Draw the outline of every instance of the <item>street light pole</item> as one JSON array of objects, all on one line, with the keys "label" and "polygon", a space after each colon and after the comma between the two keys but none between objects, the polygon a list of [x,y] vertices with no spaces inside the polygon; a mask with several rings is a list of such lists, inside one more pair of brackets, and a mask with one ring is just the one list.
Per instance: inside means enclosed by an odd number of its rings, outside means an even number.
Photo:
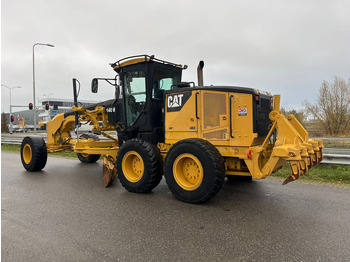
[{"label": "street light pole", "polygon": [[1,84],[3,85],[0,86],[5,87],[9,89],[10,97],[10,108],[9,113],[10,111],[9,122],[9,126],[12,127],[11,119],[12,113],[12,111],[11,100],[12,102],[11,95],[12,97],[11,93],[12,89],[17,88],[22,88],[19,86],[9,87],[5,85]]},{"label": "street light pole", "polygon": [[36,104],[35,87],[35,56],[34,54],[35,46],[39,45],[51,47],[54,47],[54,45],[49,44],[37,43],[33,45],[33,102],[34,106],[33,110],[34,118],[34,134],[36,134],[36,113]]}]

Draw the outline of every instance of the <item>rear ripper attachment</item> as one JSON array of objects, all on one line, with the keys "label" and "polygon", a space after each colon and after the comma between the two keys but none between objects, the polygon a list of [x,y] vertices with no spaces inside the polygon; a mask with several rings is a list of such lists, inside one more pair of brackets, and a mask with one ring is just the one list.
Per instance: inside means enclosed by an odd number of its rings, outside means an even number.
[{"label": "rear ripper attachment", "polygon": [[[277,171],[289,160],[292,173],[282,184],[286,184],[297,179],[313,166],[322,160],[323,141],[308,138],[308,133],[292,114],[286,117],[280,111],[280,96],[251,88],[232,86],[205,86],[203,79],[204,61],[200,62],[197,68],[198,85],[193,82],[181,82],[182,71],[188,67],[157,59],[153,56],[143,55],[124,58],[110,65],[117,74],[114,79],[104,78],[96,78],[92,80],[91,91],[97,94],[100,82],[106,82],[112,86],[114,96],[109,100],[86,107],[79,104],[77,99],[80,88],[79,80],[73,79],[73,92],[74,104],[72,111],[59,114],[47,124],[47,144],[41,137],[31,136],[24,138],[21,148],[21,158],[24,168],[29,171],[39,171],[45,167],[48,153],[63,151],[74,151],[81,162],[85,164],[94,164],[103,154],[103,183],[107,188],[116,176],[124,188],[130,192],[143,193],[153,190],[160,182],[164,175],[169,188],[176,198],[189,203],[204,203],[219,193],[226,178],[230,180],[249,181],[253,179],[262,179]],[[80,124],[92,125],[93,134],[80,133]]]},{"label": "rear ripper attachment", "polygon": [[259,179],[267,177],[268,175],[277,171],[283,166],[286,161],[289,161],[291,167],[292,173],[283,183],[284,185],[297,179],[302,175],[303,175],[313,166],[322,160],[323,155],[322,154],[323,143],[321,140],[313,139],[309,139],[307,131],[293,115],[289,115],[286,118],[279,110],[280,95],[274,95],[274,110],[269,113],[269,117],[272,123],[272,126],[262,145],[251,147],[248,152],[248,160],[245,161],[253,176],[253,178]]}]

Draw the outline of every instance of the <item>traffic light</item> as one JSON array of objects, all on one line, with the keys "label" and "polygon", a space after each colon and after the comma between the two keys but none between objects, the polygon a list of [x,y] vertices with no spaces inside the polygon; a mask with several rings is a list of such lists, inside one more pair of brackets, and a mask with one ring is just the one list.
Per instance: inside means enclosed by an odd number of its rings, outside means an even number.
[{"label": "traffic light", "polygon": [[29,110],[32,110],[33,108],[33,103],[29,103]]},{"label": "traffic light", "polygon": [[49,110],[49,106],[50,108],[49,104],[45,104],[45,110]]},{"label": "traffic light", "polygon": [[14,122],[14,117],[15,116],[11,115],[11,122]]}]

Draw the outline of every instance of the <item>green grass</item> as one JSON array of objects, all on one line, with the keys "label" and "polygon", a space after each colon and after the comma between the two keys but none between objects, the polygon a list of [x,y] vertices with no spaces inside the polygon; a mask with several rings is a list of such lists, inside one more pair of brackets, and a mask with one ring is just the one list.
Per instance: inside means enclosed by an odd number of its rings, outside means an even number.
[{"label": "green grass", "polygon": [[[20,154],[20,145],[13,145],[5,144],[1,144],[1,150],[3,151],[12,152]],[[56,153],[51,153],[48,155],[53,156],[64,157],[73,158],[77,158],[77,156],[75,152],[54,152]]]},{"label": "green grass", "polygon": [[[310,169],[307,173],[299,178],[298,181],[310,181],[322,183],[328,183],[337,184],[350,185],[350,166],[338,165],[318,164]],[[282,169],[275,173],[271,175],[272,177],[287,178],[291,173],[291,169],[288,163]]]},{"label": "green grass", "polygon": [[1,145],[1,150],[4,151],[11,152],[20,153],[20,146],[18,145],[2,144]]},{"label": "green grass", "polygon": [[61,157],[76,158],[77,158],[77,154],[74,152],[66,151],[68,152],[60,152],[50,153],[49,155]]}]

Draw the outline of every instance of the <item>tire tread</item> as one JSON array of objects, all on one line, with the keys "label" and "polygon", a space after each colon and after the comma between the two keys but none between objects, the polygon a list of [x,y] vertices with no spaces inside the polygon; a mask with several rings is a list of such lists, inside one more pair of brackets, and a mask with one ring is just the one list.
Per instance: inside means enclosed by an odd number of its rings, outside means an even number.
[{"label": "tire tread", "polygon": [[[21,160],[23,165],[27,171],[33,172],[42,170],[45,166],[47,162],[47,151],[46,144],[43,138],[39,136],[28,136],[23,139],[21,146]],[[22,152],[23,148],[25,144],[29,144],[32,148],[32,161],[28,164],[25,163],[23,159]]]},{"label": "tire tread", "polygon": [[[123,145],[121,149],[119,150],[117,158],[117,162],[118,178],[121,182],[122,186],[130,192],[139,193],[146,193],[152,191],[160,182],[162,178],[162,173],[163,173],[161,157],[160,153],[157,147],[141,139],[136,138],[127,141]],[[146,171],[146,167],[150,173],[149,178],[140,186],[134,187],[136,186],[131,185],[125,181],[121,177],[122,168],[121,165],[122,155],[124,150],[123,147],[127,148],[130,146],[136,146],[140,148],[147,156],[148,161],[147,167],[145,166]]]},{"label": "tire tread", "polygon": [[[169,187],[173,194],[178,198],[183,201],[198,204],[203,203],[214,197],[221,189],[224,183],[225,179],[225,175],[224,162],[223,158],[217,149],[209,142],[205,140],[197,138],[190,139],[185,139],[178,142],[174,145],[172,147],[169,151],[165,160],[166,166],[169,164],[167,160],[173,149],[182,144],[187,144],[185,143],[191,144],[197,147],[205,153],[210,159],[212,163],[214,163],[215,172],[214,177],[214,181],[208,193],[197,199],[191,200],[187,199],[184,197],[179,196],[177,192],[170,185]],[[168,185],[171,184],[166,174],[166,180]]]}]

